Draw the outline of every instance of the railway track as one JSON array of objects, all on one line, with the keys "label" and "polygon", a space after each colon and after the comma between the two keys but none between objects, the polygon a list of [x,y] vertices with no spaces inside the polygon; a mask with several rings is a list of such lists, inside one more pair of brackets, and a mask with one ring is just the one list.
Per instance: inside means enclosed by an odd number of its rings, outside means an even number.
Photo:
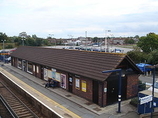
[{"label": "railway track", "polygon": [[15,115],[14,114],[7,105],[5,101],[2,97],[1,95],[0,97],[0,117],[5,118],[15,118]]},{"label": "railway track", "polygon": [[32,107],[32,106],[24,104],[25,103],[21,100],[22,98],[23,97],[18,94],[13,93],[13,91],[11,91],[7,85],[5,85],[1,80],[0,82],[0,94],[2,99],[4,99],[8,107],[9,107],[10,111],[13,111],[14,116],[18,118],[43,118],[43,117],[39,115],[39,116],[34,113],[35,112],[28,107]]}]

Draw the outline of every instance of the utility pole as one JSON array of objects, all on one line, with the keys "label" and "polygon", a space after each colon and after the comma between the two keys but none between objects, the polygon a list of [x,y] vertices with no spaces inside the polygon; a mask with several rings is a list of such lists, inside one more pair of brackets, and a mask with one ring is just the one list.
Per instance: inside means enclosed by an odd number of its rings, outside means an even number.
[{"label": "utility pole", "polygon": [[106,44],[107,46],[107,52],[109,50],[108,47],[108,38],[106,37],[107,33],[106,32],[111,32],[111,30],[105,30],[105,51],[106,53]]},{"label": "utility pole", "polygon": [[86,52],[87,50],[87,31],[85,31],[85,35],[86,45]]},{"label": "utility pole", "polygon": [[[51,37],[55,35],[53,34],[49,34],[49,35],[51,39],[51,43],[52,41],[53,38]],[[56,47],[56,39],[55,41],[55,49]]]},{"label": "utility pole", "polygon": [[5,64],[5,60],[4,49],[5,49],[4,42],[7,41],[3,39],[2,42],[3,40],[3,61]]}]

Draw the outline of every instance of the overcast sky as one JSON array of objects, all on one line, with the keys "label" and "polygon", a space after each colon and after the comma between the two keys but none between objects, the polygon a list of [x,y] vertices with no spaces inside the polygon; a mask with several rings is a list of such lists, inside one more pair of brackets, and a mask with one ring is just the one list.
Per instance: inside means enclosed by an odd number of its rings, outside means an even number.
[{"label": "overcast sky", "polygon": [[[25,32],[29,35],[35,34],[39,37],[46,38],[51,34],[53,34],[55,38],[68,38],[71,34],[73,37],[86,36],[86,30],[87,32],[87,36],[94,37],[105,37],[105,35],[109,35],[125,37],[138,35],[143,36],[151,32],[158,33],[158,0],[0,0],[0,32],[6,33],[9,36],[18,36],[20,32]],[[112,30],[109,34],[107,30]]]}]

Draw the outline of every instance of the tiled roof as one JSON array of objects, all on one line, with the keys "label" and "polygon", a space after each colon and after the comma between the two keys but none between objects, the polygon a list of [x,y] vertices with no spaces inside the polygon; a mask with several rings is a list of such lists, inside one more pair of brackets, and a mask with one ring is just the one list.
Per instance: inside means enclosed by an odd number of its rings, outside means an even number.
[{"label": "tiled roof", "polygon": [[102,71],[116,69],[116,67],[120,64],[123,59],[125,59],[126,55],[122,54],[111,53],[91,52],[86,51],[70,50],[60,49],[48,48],[36,47],[22,46],[18,48],[17,49],[17,50],[12,53],[11,56],[16,57],[33,62],[38,64],[43,65],[54,68],[54,69],[61,70],[71,73],[81,76],[87,77],[89,78],[98,80],[103,81],[108,77],[110,73],[102,73]]}]

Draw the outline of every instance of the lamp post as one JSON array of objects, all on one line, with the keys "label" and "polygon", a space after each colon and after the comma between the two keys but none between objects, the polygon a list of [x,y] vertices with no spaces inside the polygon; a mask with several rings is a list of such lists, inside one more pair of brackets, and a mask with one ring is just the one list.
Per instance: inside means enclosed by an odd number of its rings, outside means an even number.
[{"label": "lamp post", "polygon": [[86,45],[86,52],[87,50],[87,31],[85,31],[85,35]]},{"label": "lamp post", "polygon": [[102,73],[106,73],[115,72],[119,72],[119,83],[118,87],[119,85],[118,96],[118,109],[117,113],[121,113],[121,96],[122,92],[121,94],[122,86],[121,88],[122,84],[122,77],[121,79],[122,73],[122,69],[114,69],[116,70],[112,70],[102,71]]},{"label": "lamp post", "polygon": [[146,66],[146,68],[151,68],[153,72],[153,76],[152,87],[152,95],[151,108],[151,116],[149,117],[153,118],[154,104],[153,106],[154,102],[154,91],[155,77],[155,68],[158,67],[158,63],[157,65],[151,66]]},{"label": "lamp post", "polygon": [[3,42],[3,51],[5,49],[4,44],[4,42],[7,40],[2,40]]},{"label": "lamp post", "polygon": [[[51,39],[51,43],[52,43],[52,39],[54,38],[51,37],[55,35],[53,34],[49,34],[49,35]],[[55,41],[55,49],[56,47],[56,39]]]},{"label": "lamp post", "polygon": [[22,38],[22,44],[24,47],[24,42],[25,38],[23,36]]},{"label": "lamp post", "polygon": [[105,30],[105,51],[106,53],[106,44],[107,46],[107,52],[108,50],[108,38],[106,38],[106,34],[108,34],[106,32],[111,32],[111,30]]},{"label": "lamp post", "polygon": [[[3,39],[2,42],[3,40],[3,52],[5,48],[4,43],[6,40]],[[5,55],[3,53],[3,61],[5,64]]]},{"label": "lamp post", "polygon": [[73,36],[72,35],[68,35],[71,40],[73,47],[73,49],[75,49],[74,44],[75,43],[73,39]]}]

